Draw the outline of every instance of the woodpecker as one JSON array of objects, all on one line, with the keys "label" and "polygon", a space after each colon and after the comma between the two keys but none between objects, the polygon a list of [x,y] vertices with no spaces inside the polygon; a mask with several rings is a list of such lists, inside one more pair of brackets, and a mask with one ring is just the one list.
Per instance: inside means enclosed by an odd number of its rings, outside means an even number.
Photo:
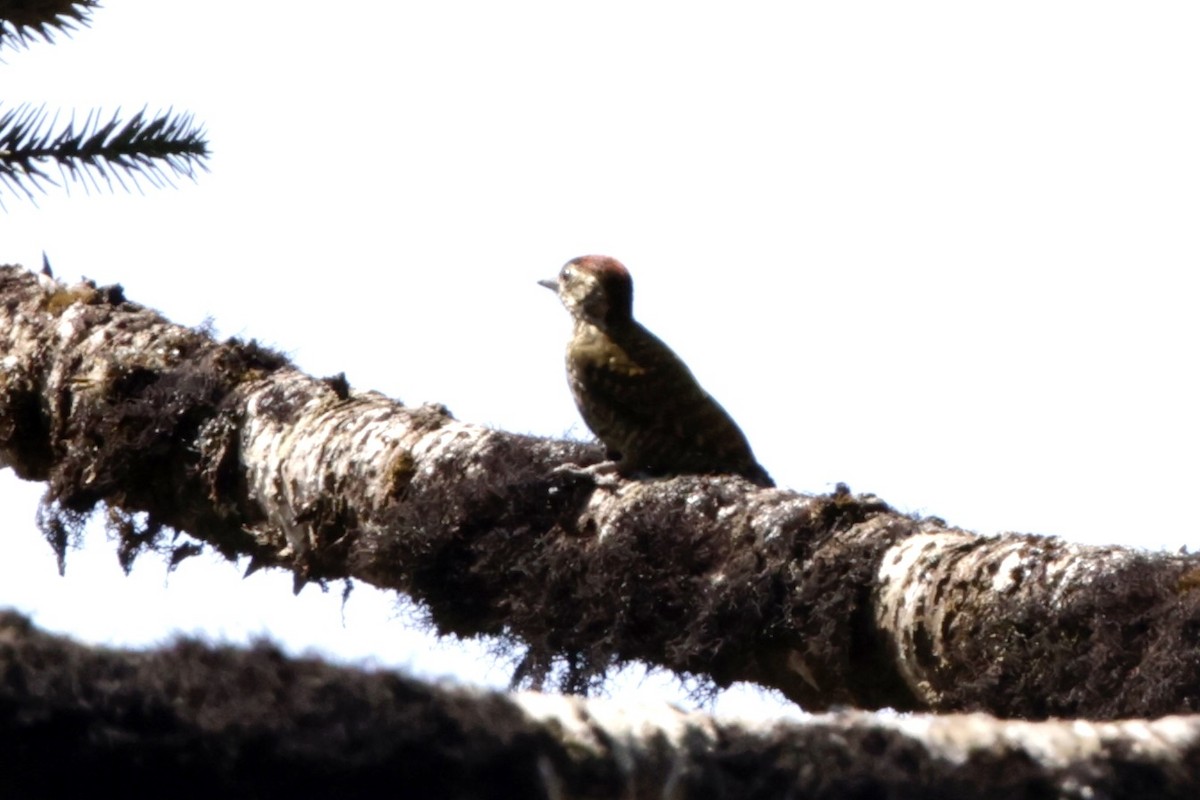
[{"label": "woodpecker", "polygon": [[688,368],[671,349],[632,317],[632,279],[623,264],[607,256],[587,255],[566,262],[556,279],[543,280],[538,283],[554,291],[574,319],[574,330],[566,351],[567,378],[581,417],[606,447],[621,475],[736,474],[764,488],[775,484],[756,460],[743,433],[729,415],[698,383]]}]

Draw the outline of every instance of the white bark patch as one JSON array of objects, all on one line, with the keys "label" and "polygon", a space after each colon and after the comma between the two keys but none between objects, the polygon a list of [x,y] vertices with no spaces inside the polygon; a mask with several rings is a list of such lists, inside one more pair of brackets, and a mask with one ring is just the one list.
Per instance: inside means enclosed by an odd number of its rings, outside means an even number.
[{"label": "white bark patch", "polygon": [[611,760],[631,783],[643,770],[645,762],[667,760],[675,766],[668,773],[678,773],[697,750],[707,751],[715,744],[718,734],[717,725],[711,717],[700,713],[689,713],[665,704],[628,705],[606,700],[589,700],[580,697],[521,692],[513,696],[514,701],[528,717],[550,728],[564,747],[588,758]]},{"label": "white bark patch", "polygon": [[1137,719],[1107,722],[1093,722],[1082,720],[1058,720],[1041,722],[1005,721],[983,714],[902,717],[893,719],[879,718],[881,724],[921,739],[941,757],[958,764],[965,763],[975,752],[1024,752],[1041,765],[1052,768],[1064,768],[1074,763],[1092,760],[1103,762],[1113,747],[1119,744],[1130,748],[1131,755],[1141,760],[1167,763],[1178,759],[1180,753],[1200,740],[1200,717],[1171,716],[1150,721]]},{"label": "white bark patch", "polygon": [[925,702],[938,702],[935,678],[939,665],[952,660],[953,638],[963,635],[963,626],[1003,608],[1011,609],[1030,602],[1057,604],[1072,591],[1125,566],[1132,555],[1127,549],[1069,544],[1056,539],[1024,536],[981,537],[961,532],[920,533],[901,541],[884,554],[877,576],[875,619],[880,632],[890,640],[896,651],[900,670],[907,683]]},{"label": "white bark patch", "polygon": [[[1147,773],[1177,776],[1188,767],[1183,758],[1200,743],[1200,717],[1171,716],[1159,719],[1104,722],[1061,720],[1034,722],[999,720],[985,714],[916,715],[873,714],[855,711],[816,715],[788,722],[743,721],[684,712],[667,705],[618,706],[610,701],[525,692],[513,696],[513,702],[580,763],[592,760],[615,764],[630,785],[658,786],[666,797],[677,784],[678,777],[698,768],[730,737],[760,738],[775,753],[795,742],[794,769],[820,769],[829,752],[838,751],[843,761],[878,758],[879,753],[862,751],[863,732],[873,730],[898,735],[923,749],[930,768],[924,779],[936,781],[981,760],[1009,759],[1016,769],[1028,772],[1033,765],[1061,797],[1107,797],[1114,779],[1106,767],[1114,752],[1121,752],[1123,762],[1135,762]],[[825,754],[811,749],[814,734],[825,743]]]},{"label": "white bark patch", "polygon": [[388,498],[390,482],[386,479],[400,459],[410,452],[413,431],[395,402],[375,393],[358,394],[341,401],[319,382],[293,371],[279,371],[248,392],[241,446],[249,497],[259,504],[266,516],[266,524],[283,532],[295,556],[305,553],[313,544],[311,525],[304,521],[305,513],[319,502],[327,503],[351,490],[360,514],[381,508]]}]

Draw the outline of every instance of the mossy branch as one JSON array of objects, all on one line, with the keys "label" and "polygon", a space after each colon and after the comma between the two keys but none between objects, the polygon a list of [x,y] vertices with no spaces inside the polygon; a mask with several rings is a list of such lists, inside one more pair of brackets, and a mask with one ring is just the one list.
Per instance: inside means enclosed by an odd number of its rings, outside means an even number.
[{"label": "mossy branch", "polygon": [[843,486],[827,496],[760,488],[735,475],[599,481],[585,468],[604,457],[600,447],[508,433],[456,420],[441,406],[408,407],[377,393],[352,389],[342,375],[318,380],[254,343],[217,342],[209,331],[185,329],[126,299],[118,286],[68,285],[18,267],[0,267],[0,462],[22,478],[47,483],[42,528],[61,553],[84,518],[104,505],[125,566],[141,550],[169,552],[173,564],[205,547],[255,568],[290,569],[297,584],[355,579],[405,594],[424,607],[439,633],[498,637],[524,658],[516,678],[535,687],[551,678],[576,693],[597,686],[614,667],[639,661],[724,686],[740,680],[778,689],[808,711],[844,706],[906,710],[985,711],[1006,717],[1114,719],[1200,712],[1200,557],[1081,545],[1027,535],[978,536],[935,519],[901,514],[873,495],[855,495]]},{"label": "mossy branch", "polygon": [[130,785],[152,786],[174,798],[251,797],[376,798],[387,785],[410,797],[489,798],[760,798],[1079,798],[1085,797],[1188,798],[1200,792],[1200,717],[1094,723],[1079,720],[1003,721],[981,715],[881,716],[846,710],[773,725],[745,724],[654,702],[636,704],[525,692],[507,695],[417,680],[399,673],[332,665],[311,657],[289,658],[265,642],[246,650],[181,640],[146,651],[91,648],[39,630],[17,614],[0,612],[0,742],[6,746],[0,796],[48,799],[130,795]]}]

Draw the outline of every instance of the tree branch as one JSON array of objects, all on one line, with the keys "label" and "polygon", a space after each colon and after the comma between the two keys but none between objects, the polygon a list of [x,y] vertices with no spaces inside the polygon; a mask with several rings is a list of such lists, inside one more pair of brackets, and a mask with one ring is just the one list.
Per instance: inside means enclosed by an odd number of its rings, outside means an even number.
[{"label": "tree branch", "polygon": [[48,121],[45,109],[21,106],[0,114],[0,184],[34,199],[33,189],[44,190],[44,183],[56,183],[43,166],[56,165],[61,176],[97,188],[112,188],[113,180],[127,190],[126,179],[140,190],[139,177],[155,186],[172,185],[171,174],[195,179],[196,169],[207,169],[208,147],[202,127],[196,125],[189,114],[176,115],[170,110],[148,117],[144,109],[123,121],[116,112],[107,123],[99,111],[89,112],[78,127],[73,117],[64,128],[56,130],[57,116]]},{"label": "tree branch", "polygon": [[246,651],[183,640],[160,650],[137,652],[88,648],[38,631],[16,614],[0,614],[0,751],[6,754],[0,789],[5,797],[117,796],[134,784],[177,797],[378,797],[382,786],[409,797],[538,798],[829,798],[862,797],[1082,798],[1089,797],[1185,798],[1200,792],[1200,718],[1169,717],[1151,722],[1001,722],[982,715],[887,717],[847,712],[767,727],[719,720],[664,705],[618,707],[611,702],[527,693],[508,696],[425,684],[401,675],[331,666],[312,658],[288,659],[265,643]]},{"label": "tree branch", "polygon": [[28,44],[39,36],[47,42],[53,41],[53,32],[70,32],[80,25],[89,25],[91,12],[99,4],[94,0],[0,0],[0,48],[7,46],[13,48]]},{"label": "tree branch", "polygon": [[[352,577],[406,593],[424,604],[439,632],[507,637],[527,648],[518,677],[536,685],[554,668],[562,686],[586,690],[614,666],[634,659],[725,685],[742,679],[777,688],[809,710],[838,704],[869,708],[984,710],[1004,716],[1148,716],[1196,710],[1200,701],[1200,560],[1028,536],[983,537],[898,513],[873,496],[840,491],[819,497],[757,488],[739,478],[689,476],[598,485],[591,475],[557,466],[597,462],[598,447],[510,434],[464,423],[437,407],[409,408],[375,393],[352,391],[341,377],[314,380],[260,347],[174,326],[150,310],[124,300],[119,287],[72,286],[10,266],[0,271],[0,462],[49,485],[42,526],[61,552],[84,516],[106,503],[126,563],[146,547],[171,551],[164,529],[183,530],[229,557],[249,556],[252,567],[287,567],[303,582]],[[195,551],[190,543],[172,551],[180,558]]]}]

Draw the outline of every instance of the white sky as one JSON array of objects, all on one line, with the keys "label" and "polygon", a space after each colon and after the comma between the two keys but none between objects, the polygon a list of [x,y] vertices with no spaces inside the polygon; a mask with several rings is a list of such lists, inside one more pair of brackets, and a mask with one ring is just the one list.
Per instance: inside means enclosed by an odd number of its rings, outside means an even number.
[{"label": "white sky", "polygon": [[[1196,362],[1200,195],[1200,6],[1187,2],[831,3],[404,3],[355,5],[362,18],[334,19],[327,4],[109,0],[88,30],[2,57],[2,109],[27,101],[69,111],[173,107],[194,113],[210,132],[212,172],[172,190],[87,195],[79,185],[28,202],[6,193],[0,219],[0,261],[38,265],[45,248],[59,276],[123,283],[129,297],[188,325],[211,316],[221,334],[259,338],[319,376],[344,371],[356,387],[377,389],[411,403],[443,401],[460,419],[543,435],[586,435],[568,396],[560,359],[569,321],[554,297],[533,283],[582,252],[620,257],[635,275],[637,315],[678,351],[739,422],[778,483],[805,492],[828,491],[836,481],[983,533],[1016,530],[1174,550],[1200,541],[1191,508],[1200,479]],[[262,632],[288,645],[501,686],[509,673],[479,646],[436,645],[410,629],[392,599],[361,585],[343,611],[336,587],[292,597],[287,574],[253,575],[209,557],[190,560],[168,578],[162,563],[146,557],[126,579],[102,533],[93,533],[61,579],[32,522],[41,487],[22,483],[0,474],[0,602],[33,614],[40,625],[99,642],[150,644],[181,630],[239,641]],[[680,695],[670,682],[625,680],[612,689],[618,697]],[[718,702],[719,710],[777,714],[771,703],[745,693]]]}]

